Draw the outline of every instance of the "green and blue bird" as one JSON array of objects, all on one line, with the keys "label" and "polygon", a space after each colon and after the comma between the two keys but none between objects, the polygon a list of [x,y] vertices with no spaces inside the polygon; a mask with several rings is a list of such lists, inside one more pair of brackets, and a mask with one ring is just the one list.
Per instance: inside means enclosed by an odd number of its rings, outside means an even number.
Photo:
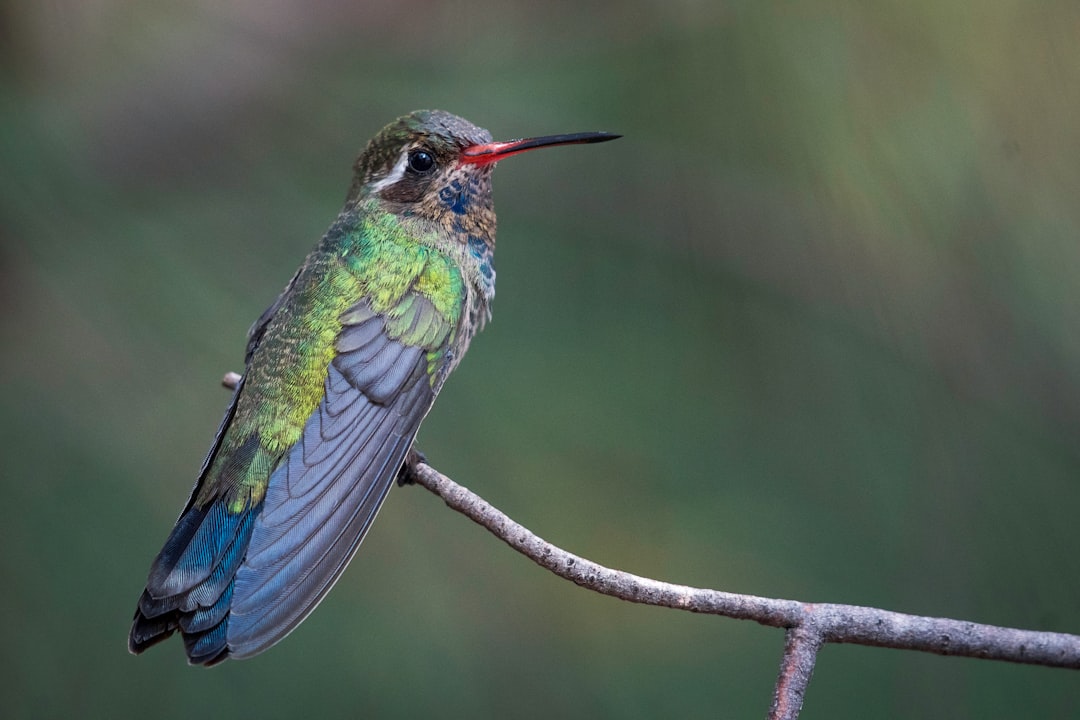
[{"label": "green and blue bird", "polygon": [[190,663],[206,665],[257,655],[286,636],[311,612],[336,582],[367,532],[409,453],[418,429],[447,378],[489,317],[495,286],[493,259],[496,223],[491,194],[491,172],[497,161],[536,148],[611,140],[618,135],[589,132],[493,143],[489,132],[444,111],[414,111],[378,132],[359,157],[343,210],[285,288],[249,331],[244,371],[186,506],[152,566],[129,635],[129,649],[136,654],[179,631]]}]

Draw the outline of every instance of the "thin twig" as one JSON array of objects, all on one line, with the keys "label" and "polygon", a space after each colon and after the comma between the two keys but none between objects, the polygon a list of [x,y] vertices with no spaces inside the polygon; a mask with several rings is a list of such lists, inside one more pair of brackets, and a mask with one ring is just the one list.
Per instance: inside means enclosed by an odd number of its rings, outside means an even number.
[{"label": "thin twig", "polygon": [[784,653],[774,693],[774,700],[768,716],[768,720],[795,720],[800,713],[806,691],[813,673],[818,650],[823,643],[823,638],[816,628],[804,625],[788,629],[786,633]]},{"label": "thin twig", "polygon": [[628,601],[754,621],[764,625],[783,628],[814,627],[824,642],[856,644],[1075,669],[1080,669],[1080,636],[1052,632],[1030,631],[950,619],[917,616],[861,606],[809,603],[730,593],[667,583],[608,568],[554,546],[517,523],[484,500],[427,465],[419,463],[414,472],[417,482],[443,499],[447,505],[480,524],[503,541],[548,570],[583,587]]},{"label": "thin twig", "polygon": [[[568,552],[539,537],[472,492],[422,462],[413,466],[410,478],[444,500],[448,506],[480,524],[517,551],[557,575],[590,590],[632,602],[755,621],[763,625],[787,629],[785,649],[769,715],[770,720],[797,720],[820,646],[826,643],[848,643],[1080,670],[1080,636],[1059,633],[1023,630],[950,619],[918,616],[867,607],[835,604],[818,604],[737,594],[664,582],[612,569]],[[228,372],[221,384],[235,390],[242,376]]]}]

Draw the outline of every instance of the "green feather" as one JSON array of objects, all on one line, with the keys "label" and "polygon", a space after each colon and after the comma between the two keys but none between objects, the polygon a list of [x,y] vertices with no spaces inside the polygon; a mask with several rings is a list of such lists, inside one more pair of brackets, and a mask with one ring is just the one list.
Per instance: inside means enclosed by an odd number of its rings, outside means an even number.
[{"label": "green feather", "polygon": [[[428,380],[434,388],[442,375],[441,366],[461,320],[465,294],[463,275],[452,259],[417,238],[399,217],[379,210],[373,200],[360,210],[360,222],[338,234],[330,233],[308,258],[287,291],[278,310],[268,321],[250,363],[250,369],[234,415],[196,502],[200,505],[225,494],[234,513],[262,499],[269,476],[290,447],[297,442],[306,423],[323,398],[327,370],[336,355],[335,342],[345,324],[355,324],[375,314],[384,316],[388,337],[427,350]],[[231,468],[238,449],[253,435],[258,435],[260,448],[243,469]]]}]

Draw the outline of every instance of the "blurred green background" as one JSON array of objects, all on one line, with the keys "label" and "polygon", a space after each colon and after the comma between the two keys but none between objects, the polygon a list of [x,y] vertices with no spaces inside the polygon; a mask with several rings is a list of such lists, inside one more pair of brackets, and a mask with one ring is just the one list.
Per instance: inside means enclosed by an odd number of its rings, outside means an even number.
[{"label": "blurred green background", "polygon": [[[177,640],[136,659],[125,652],[126,630],[147,569],[183,503],[229,397],[218,378],[241,367],[246,329],[278,292],[341,206],[355,152],[388,120],[419,107],[443,107],[490,129],[497,139],[600,128],[625,134],[617,144],[550,151],[504,163],[494,183],[501,225],[494,320],[450,382],[419,437],[433,464],[550,540],[600,562],[657,578],[761,595],[858,604],[1035,629],[1080,632],[1080,203],[1080,6],[1072,0],[769,2],[353,2],[158,2],[0,2],[0,431],[4,436],[0,713],[2,717],[763,717],[771,696],[783,633],[742,622],[630,605],[583,591],[536,568],[420,488],[394,489],[365,546],[328,600],[286,641],[261,657],[208,670],[188,668]],[[803,718],[1068,718],[1080,713],[1080,676],[1073,672],[833,645],[823,650]]]}]

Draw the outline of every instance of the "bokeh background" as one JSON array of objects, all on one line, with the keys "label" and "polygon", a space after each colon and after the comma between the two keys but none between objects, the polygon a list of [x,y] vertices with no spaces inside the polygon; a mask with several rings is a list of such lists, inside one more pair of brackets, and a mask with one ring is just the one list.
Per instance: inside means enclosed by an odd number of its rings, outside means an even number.
[{"label": "bokeh background", "polygon": [[[500,234],[496,315],[442,395],[419,438],[433,464],[553,542],[603,563],[662,579],[769,596],[850,603],[1036,629],[1080,632],[1080,129],[1080,6],[1072,0],[917,0],[594,2],[196,1],[59,0],[0,4],[0,424],[4,441],[0,535],[0,713],[4,717],[762,717],[769,705],[783,633],[751,624],[626,604],[585,592],[534,567],[420,488],[394,489],[364,548],[322,607],[286,641],[261,657],[208,670],[187,668],[176,640],[136,659],[125,652],[126,630],[147,569],[183,503],[228,399],[219,376],[240,369],[246,329],[281,288],[340,207],[354,154],[388,120],[418,107],[446,108],[489,128],[497,138],[598,129],[624,133],[618,144],[550,151],[506,162],[495,175]],[[822,652],[804,718],[1068,718],[1080,714],[1080,677],[1074,672],[834,645]]]}]

